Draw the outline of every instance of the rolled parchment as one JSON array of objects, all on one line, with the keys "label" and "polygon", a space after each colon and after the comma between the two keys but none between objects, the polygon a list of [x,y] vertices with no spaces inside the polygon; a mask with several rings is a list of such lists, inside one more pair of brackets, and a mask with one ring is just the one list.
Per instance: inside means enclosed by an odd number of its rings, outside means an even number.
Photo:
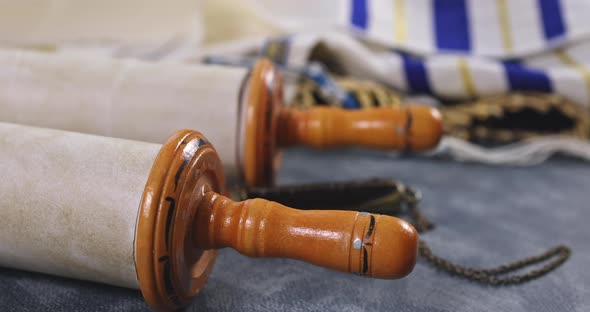
[{"label": "rolled parchment", "polygon": [[410,273],[416,261],[417,237],[415,229],[405,221],[393,217],[350,211],[300,211],[262,199],[234,202],[223,195],[225,188],[221,162],[210,142],[200,133],[190,130],[178,131],[162,145],[10,124],[0,123],[0,255],[0,266],[27,270],[139,289],[150,305],[157,310],[174,310],[186,305],[204,286],[211,271],[218,248],[231,247],[243,254],[254,257],[287,257],[346,272],[377,278],[400,278]]},{"label": "rolled parchment", "polygon": [[0,265],[34,271],[134,288],[139,288],[135,271],[134,244],[138,207],[151,168],[160,149],[160,145],[60,131],[0,123]]},{"label": "rolled parchment", "polygon": [[247,70],[216,66],[164,65],[130,60],[116,61],[98,58],[54,56],[31,52],[13,52],[1,51],[0,64],[7,65],[0,72],[0,121],[17,123],[162,144],[176,129],[199,127],[210,130],[209,138],[214,141],[224,165],[226,175],[230,181],[237,181],[238,159],[238,130],[240,89],[246,77]]},{"label": "rolled parchment", "polygon": [[259,60],[251,70],[213,66],[204,66],[61,56],[27,52],[0,52],[0,121],[18,123],[158,143],[163,143],[167,135],[176,129],[200,127],[216,144],[230,181],[252,186],[272,185],[277,168],[279,147],[305,145],[317,148],[331,148],[341,146],[360,146],[379,149],[420,151],[432,148],[438,143],[442,133],[440,114],[432,107],[414,106],[360,110],[346,110],[334,107],[318,107],[305,111],[299,111],[282,106],[282,78],[270,61]]}]

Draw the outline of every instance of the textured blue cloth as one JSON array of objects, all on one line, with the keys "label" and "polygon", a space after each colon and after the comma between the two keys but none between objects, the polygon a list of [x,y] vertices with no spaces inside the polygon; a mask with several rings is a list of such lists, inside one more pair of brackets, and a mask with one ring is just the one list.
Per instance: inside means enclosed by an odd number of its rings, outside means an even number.
[{"label": "textured blue cloth", "polygon": [[[327,270],[296,261],[280,259],[250,259],[230,250],[221,251],[209,283],[187,311],[505,311],[590,311],[590,271],[587,267],[590,262],[590,228],[587,223],[590,218],[590,165],[566,159],[558,159],[532,168],[500,167],[454,163],[429,159],[393,159],[385,154],[354,150],[325,153],[297,149],[286,153],[279,181],[284,184],[382,177],[394,177],[421,190],[424,195],[423,210],[438,226],[423,237],[438,254],[467,265],[487,267],[539,253],[559,243],[565,243],[573,249],[572,258],[557,270],[542,278],[520,286],[496,288],[483,286],[439,272],[421,260],[409,277],[396,281],[373,280]],[[2,269],[0,273],[0,311],[56,311],[60,310],[109,311],[137,311],[148,310],[139,292],[96,284],[19,271]]]}]

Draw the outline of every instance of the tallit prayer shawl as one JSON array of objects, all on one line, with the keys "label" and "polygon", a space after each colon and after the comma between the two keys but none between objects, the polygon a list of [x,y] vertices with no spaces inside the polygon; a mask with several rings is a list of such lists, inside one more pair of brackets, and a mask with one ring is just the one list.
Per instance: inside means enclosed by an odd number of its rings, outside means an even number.
[{"label": "tallit prayer shawl", "polygon": [[590,103],[590,48],[590,22],[590,2],[578,0],[549,0],[487,1],[401,0],[385,1],[353,0],[348,3],[346,18],[351,33],[338,36],[332,33],[318,34],[299,34],[277,40],[286,45],[282,49],[286,64],[300,65],[305,62],[311,50],[321,44],[334,55],[334,59],[350,74],[376,80],[406,92],[427,94],[448,99],[460,100],[515,91],[554,92],[565,96],[587,107]]},{"label": "tallit prayer shawl", "polygon": [[296,35],[279,41],[286,45],[281,48],[286,58],[278,60],[288,66],[303,66],[313,49],[322,46],[329,52],[333,61],[348,74],[362,78],[375,80],[408,93],[425,94],[445,99],[462,100],[517,91],[553,92],[564,96],[586,107],[590,106],[590,69],[584,64],[590,64],[590,42],[583,42],[573,46],[519,60],[499,60],[478,56],[466,56],[455,54],[442,54],[420,57],[401,52],[370,48],[350,36],[337,34],[322,35]]},{"label": "tallit prayer shawl", "polygon": [[[428,93],[441,97],[464,98],[510,91],[532,91],[555,92],[569,97],[584,105],[589,105],[590,71],[584,66],[590,62],[590,47],[587,41],[590,30],[590,2],[577,0],[529,0],[509,1],[505,0],[489,1],[466,0],[452,1],[410,1],[406,0],[380,1],[352,0],[350,7],[350,25],[364,37],[394,48],[426,56],[421,58],[395,52],[389,62],[400,64],[391,72],[403,71],[405,77],[396,83],[392,79],[392,84],[403,90]],[[449,57],[443,54],[454,54],[459,56]]]},{"label": "tallit prayer shawl", "polygon": [[590,30],[590,26],[587,21],[590,5],[586,0],[494,0],[490,1],[466,0],[351,0],[348,9],[349,25],[363,36],[387,46],[394,47],[422,55],[445,53],[457,53],[506,59],[525,57],[586,38]]}]

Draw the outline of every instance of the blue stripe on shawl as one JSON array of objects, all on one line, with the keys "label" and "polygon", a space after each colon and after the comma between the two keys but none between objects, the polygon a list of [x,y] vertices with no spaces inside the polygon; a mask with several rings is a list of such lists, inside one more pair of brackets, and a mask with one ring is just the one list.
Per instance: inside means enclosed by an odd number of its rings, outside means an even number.
[{"label": "blue stripe on shawl", "polygon": [[466,0],[433,0],[434,28],[436,34],[436,45],[441,50],[463,51],[466,52],[471,50],[470,26],[468,16]]},{"label": "blue stripe on shawl", "polygon": [[367,0],[352,0],[351,9],[351,24],[356,27],[365,30],[367,29],[369,16],[368,15],[368,9]]},{"label": "blue stripe on shawl", "polygon": [[417,93],[432,94],[432,88],[431,88],[426,67],[422,59],[405,54],[401,54],[403,63],[403,66],[408,87],[412,92]]},{"label": "blue stripe on shawl", "polygon": [[553,89],[552,84],[546,72],[525,66],[516,61],[507,61],[503,63],[508,82],[511,90],[516,91],[533,91],[552,92]]},{"label": "blue stripe on shawl", "polygon": [[543,26],[544,34],[546,39],[549,40],[553,38],[562,36],[566,33],[565,25],[563,19],[562,13],[561,4],[559,0],[538,0],[539,4],[540,14]]}]

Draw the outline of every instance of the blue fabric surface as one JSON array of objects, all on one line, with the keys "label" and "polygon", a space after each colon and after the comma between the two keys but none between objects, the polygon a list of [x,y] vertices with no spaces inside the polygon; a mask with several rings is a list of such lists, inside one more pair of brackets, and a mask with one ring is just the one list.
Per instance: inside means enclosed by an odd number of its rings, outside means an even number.
[{"label": "blue fabric surface", "polygon": [[[421,260],[409,277],[396,281],[374,280],[318,268],[298,261],[279,259],[250,259],[230,250],[221,250],[209,284],[187,310],[192,311],[581,311],[590,311],[590,271],[587,267],[590,262],[589,228],[590,168],[587,164],[567,159],[558,159],[532,168],[496,167],[428,159],[396,159],[381,153],[353,150],[326,153],[297,149],[286,153],[279,181],[284,184],[381,177],[394,177],[421,190],[424,195],[423,210],[438,227],[423,236],[436,253],[466,265],[487,267],[539,253],[559,243],[565,243],[573,249],[573,256],[564,266],[542,278],[523,285],[497,288],[483,286],[439,272]],[[149,309],[136,291],[12,270],[0,269],[0,305],[3,311],[83,310],[88,311],[140,311]]]}]

